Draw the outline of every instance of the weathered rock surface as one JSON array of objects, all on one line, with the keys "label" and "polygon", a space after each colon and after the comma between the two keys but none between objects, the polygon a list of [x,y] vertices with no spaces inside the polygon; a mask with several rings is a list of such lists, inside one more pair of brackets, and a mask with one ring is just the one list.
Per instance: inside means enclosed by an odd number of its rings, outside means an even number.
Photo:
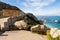
[{"label": "weathered rock surface", "polygon": [[40,30],[43,31],[48,31],[46,30],[50,28],[48,28],[44,25],[40,25]]},{"label": "weathered rock surface", "polygon": [[[0,24],[1,25],[1,30],[3,28],[9,27],[9,26],[14,25],[16,26],[16,28],[19,28],[19,29],[28,29],[29,27],[28,26],[30,26],[30,27],[34,25],[40,24],[40,22],[38,21],[38,19],[32,14],[31,13],[28,13],[26,14],[24,12],[21,12],[21,14],[17,18],[2,18],[0,21],[1,21]],[[0,2],[0,8],[2,10],[2,9],[12,9],[12,10],[20,10],[21,11],[18,7],[12,6],[3,2]],[[29,25],[27,26],[27,25]],[[5,27],[5,26],[7,26]],[[12,28],[11,28],[12,29]]]},{"label": "weathered rock surface", "polygon": [[56,28],[51,28],[50,33],[53,38],[55,38],[60,37],[60,30]]},{"label": "weathered rock surface", "polygon": [[0,30],[8,30],[10,24],[11,25],[10,21],[11,23],[10,17],[6,17],[8,18],[1,18],[0,21],[0,27],[1,29]]},{"label": "weathered rock surface", "polygon": [[23,20],[19,21],[18,21],[14,23],[15,26],[20,29],[28,29],[27,23]]},{"label": "weathered rock surface", "polygon": [[32,14],[31,13],[27,13],[26,15],[28,23],[29,24],[35,25],[40,24],[39,20]]},{"label": "weathered rock surface", "polygon": [[[17,21],[14,23],[15,26],[18,28],[22,25],[20,25],[21,23],[18,23],[18,21],[24,20],[26,24],[28,25],[28,28],[27,29],[30,30],[31,26],[36,25],[36,24],[39,24],[39,22],[38,19],[33,14],[30,13],[27,13],[27,14],[22,14],[17,18]],[[17,24],[19,25],[19,26],[17,27]],[[22,22],[23,23],[23,22]],[[17,23],[17,24],[16,23]],[[15,24],[16,24],[16,25]]]},{"label": "weathered rock surface", "polygon": [[42,32],[40,31],[45,32],[47,31],[47,27],[46,27],[43,25],[36,25],[31,27],[31,31]]},{"label": "weathered rock surface", "polygon": [[[0,19],[1,23],[0,21],[1,29],[1,31],[3,27],[4,28],[6,29],[7,26],[10,30],[10,28],[13,29],[13,28],[11,25],[15,25],[17,27],[14,27],[15,30],[17,28],[22,29],[27,29],[32,26],[38,24],[39,24],[37,18],[32,14],[21,14],[23,15],[18,16],[20,17],[14,18],[9,17],[3,18]],[[27,25],[28,25],[28,26],[27,27]],[[5,28],[5,26],[6,26],[6,27]],[[9,27],[9,26],[10,26],[11,27]]]},{"label": "weathered rock surface", "polygon": [[31,27],[31,31],[39,31],[40,29],[39,25],[36,25]]}]

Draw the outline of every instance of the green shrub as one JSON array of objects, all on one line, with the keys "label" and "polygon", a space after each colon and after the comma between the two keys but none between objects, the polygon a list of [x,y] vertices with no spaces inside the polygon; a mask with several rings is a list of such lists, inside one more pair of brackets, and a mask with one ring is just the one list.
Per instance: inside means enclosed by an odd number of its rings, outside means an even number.
[{"label": "green shrub", "polygon": [[54,38],[50,35],[50,30],[47,30],[47,34],[48,40],[60,40],[60,37]]}]

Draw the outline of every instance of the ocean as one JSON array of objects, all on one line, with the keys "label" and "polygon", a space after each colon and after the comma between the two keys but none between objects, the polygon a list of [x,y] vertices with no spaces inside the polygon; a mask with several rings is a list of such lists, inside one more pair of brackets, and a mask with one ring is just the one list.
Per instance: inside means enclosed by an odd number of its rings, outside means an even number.
[{"label": "ocean", "polygon": [[[49,28],[56,28],[60,29],[60,21],[60,16],[37,16],[38,20],[45,19],[48,21],[43,24]],[[54,20],[58,20],[59,22],[59,23],[54,23]]]}]

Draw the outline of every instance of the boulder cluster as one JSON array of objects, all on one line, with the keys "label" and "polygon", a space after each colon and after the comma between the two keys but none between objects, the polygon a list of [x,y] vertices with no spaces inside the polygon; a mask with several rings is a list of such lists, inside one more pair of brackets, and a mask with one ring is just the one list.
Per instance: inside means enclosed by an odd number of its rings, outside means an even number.
[{"label": "boulder cluster", "polygon": [[43,23],[40,23],[40,22],[33,14],[29,13],[25,14],[22,14],[18,17],[14,18],[10,17],[2,18],[0,20],[1,21],[0,24],[0,30],[14,30],[18,29],[23,30],[31,30],[32,32],[35,31],[39,31],[37,32],[44,31],[44,33],[47,29],[47,27],[43,25],[40,25]]},{"label": "boulder cluster", "polygon": [[0,2],[0,31],[4,30],[2,31],[4,32],[8,30],[28,30],[40,32],[40,31],[44,31],[44,33],[47,29],[43,24],[43,22],[38,20],[33,14],[29,13],[25,13],[17,7],[16,6],[12,6],[9,4],[3,3],[5,2]]}]

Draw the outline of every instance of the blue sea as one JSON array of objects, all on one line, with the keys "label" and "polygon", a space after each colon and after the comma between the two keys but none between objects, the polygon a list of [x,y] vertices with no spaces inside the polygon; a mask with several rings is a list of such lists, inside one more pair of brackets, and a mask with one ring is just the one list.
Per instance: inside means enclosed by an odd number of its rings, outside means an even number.
[{"label": "blue sea", "polygon": [[60,23],[55,23],[54,24],[54,20],[58,20],[60,22],[60,16],[37,16],[38,20],[44,19],[44,17],[47,21],[47,22],[43,24],[45,25],[49,28],[56,28],[60,29]]}]

